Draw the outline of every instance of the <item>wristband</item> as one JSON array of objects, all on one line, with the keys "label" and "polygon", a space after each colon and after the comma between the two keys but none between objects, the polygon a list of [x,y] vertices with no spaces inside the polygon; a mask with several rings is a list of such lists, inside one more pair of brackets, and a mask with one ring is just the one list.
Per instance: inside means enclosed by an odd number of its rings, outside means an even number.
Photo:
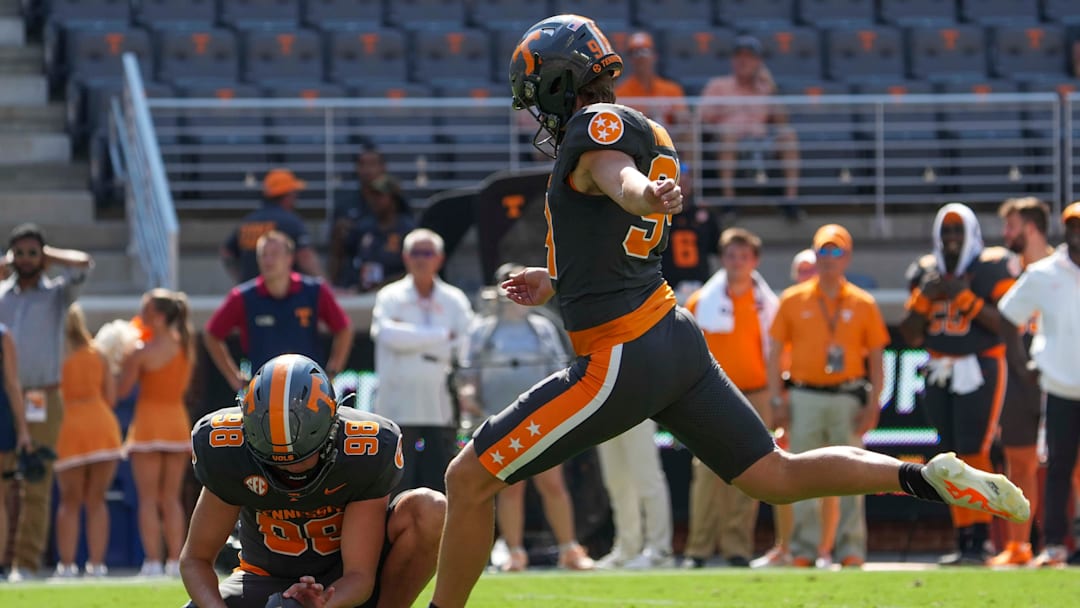
[{"label": "wristband", "polygon": [[920,289],[914,288],[905,306],[905,308],[918,314],[925,317],[929,317],[932,306],[932,302],[922,293]]}]

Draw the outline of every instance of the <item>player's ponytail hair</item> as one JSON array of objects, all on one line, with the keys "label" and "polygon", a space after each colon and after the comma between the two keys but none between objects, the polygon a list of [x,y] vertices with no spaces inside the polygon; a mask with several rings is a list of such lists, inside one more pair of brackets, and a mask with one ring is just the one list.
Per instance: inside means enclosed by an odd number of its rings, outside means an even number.
[{"label": "player's ponytail hair", "polygon": [[156,310],[162,314],[168,327],[176,329],[180,338],[181,346],[189,361],[193,359],[194,353],[193,329],[189,320],[189,304],[185,293],[161,288],[155,288],[148,293],[149,300]]},{"label": "player's ponytail hair", "polygon": [[596,103],[614,103],[616,100],[614,89],[614,79],[611,71],[606,71],[580,88],[577,94],[580,101],[585,105]]}]

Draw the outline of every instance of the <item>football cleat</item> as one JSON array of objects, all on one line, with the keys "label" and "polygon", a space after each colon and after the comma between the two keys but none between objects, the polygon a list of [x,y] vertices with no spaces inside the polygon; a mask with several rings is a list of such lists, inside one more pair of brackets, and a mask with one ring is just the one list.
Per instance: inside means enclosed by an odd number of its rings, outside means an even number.
[{"label": "football cleat", "polygon": [[966,464],[951,451],[934,456],[921,471],[925,480],[938,491],[939,495],[949,504],[985,512],[1018,523],[1026,522],[1030,516],[1030,503],[1021,490],[1001,474],[993,474],[976,469]]}]

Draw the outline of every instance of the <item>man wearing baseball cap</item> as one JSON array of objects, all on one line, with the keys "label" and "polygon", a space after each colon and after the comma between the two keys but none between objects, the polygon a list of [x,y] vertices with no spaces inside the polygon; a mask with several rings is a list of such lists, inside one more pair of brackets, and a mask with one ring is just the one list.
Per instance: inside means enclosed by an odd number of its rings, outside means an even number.
[{"label": "man wearing baseball cap", "polygon": [[1072,495],[1070,478],[1075,465],[1080,444],[1080,376],[1077,372],[1075,349],[1080,337],[1080,208],[1080,202],[1074,202],[1063,211],[1062,220],[1065,227],[1065,242],[1049,256],[1027,266],[1023,273],[998,304],[999,312],[1014,325],[1023,325],[1037,313],[1039,319],[1030,354],[1017,348],[1028,372],[1024,380],[1040,386],[1046,393],[1045,427],[1048,452],[1048,468],[1045,491],[1044,516],[1045,550],[1034,560],[1038,566],[1064,566],[1067,556],[1065,538],[1069,528],[1067,508]]},{"label": "man wearing baseball cap", "polygon": [[[776,427],[787,427],[791,452],[799,453],[826,446],[843,445],[862,446],[862,436],[878,424],[879,397],[883,384],[883,349],[889,342],[889,334],[874,297],[846,280],[845,273],[851,261],[853,241],[849,232],[838,224],[828,224],[818,229],[812,241],[819,275],[784,290],[769,334],[772,340],[768,358],[768,388]],[[835,560],[847,566],[861,566],[866,557],[866,532],[863,496],[840,498],[840,519],[835,538]],[[819,501],[811,500],[794,503],[791,549],[795,565],[832,562],[833,555],[819,555],[819,548],[830,549],[820,541],[822,533]],[[781,372],[781,357],[786,348],[791,348],[790,389],[785,402]]]},{"label": "man wearing baseball cap", "polygon": [[[657,73],[656,64],[658,59],[653,38],[647,31],[637,31],[629,37],[627,51],[631,72],[620,77],[615,91],[617,98],[634,100],[626,104],[644,113],[651,118],[660,122],[672,132],[673,125],[688,124],[687,107],[684,101],[685,94],[682,86],[674,81],[662,77]],[[657,98],[656,102],[644,98]]]},{"label": "man wearing baseball cap", "polygon": [[[707,136],[720,145],[719,155],[722,195],[729,202],[737,196],[735,180],[739,152],[753,146],[757,142],[755,149],[767,147],[780,157],[784,175],[783,203],[780,208],[787,218],[794,221],[800,219],[804,213],[794,204],[798,193],[799,166],[800,162],[797,135],[787,124],[787,116],[780,106],[753,102],[736,104],[705,104],[702,109],[702,119],[707,127]],[[775,83],[762,58],[762,45],[756,37],[744,35],[736,38],[732,48],[732,74],[711,79],[700,94],[702,98],[758,97],[775,95],[777,91]],[[762,163],[758,169],[759,177],[767,177]]]},{"label": "man wearing baseball cap", "polygon": [[305,181],[298,179],[289,169],[277,168],[267,173],[263,181],[263,206],[244,217],[222,247],[221,256],[227,270],[235,282],[239,283],[255,278],[259,273],[256,255],[256,244],[261,236],[274,230],[285,233],[294,241],[296,248],[296,270],[311,276],[321,276],[322,272],[317,255],[311,245],[310,237],[302,220],[294,211],[298,193],[307,187]]}]

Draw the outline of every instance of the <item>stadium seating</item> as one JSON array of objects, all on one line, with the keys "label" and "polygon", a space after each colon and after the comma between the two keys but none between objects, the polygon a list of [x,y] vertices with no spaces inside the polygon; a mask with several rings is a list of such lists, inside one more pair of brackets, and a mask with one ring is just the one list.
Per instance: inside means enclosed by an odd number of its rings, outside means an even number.
[{"label": "stadium seating", "polygon": [[460,30],[466,27],[467,15],[465,2],[445,2],[445,0],[393,0],[386,3],[386,20],[389,25],[405,30],[431,29],[438,30]]},{"label": "stadium seating", "polygon": [[66,89],[67,117],[69,132],[78,144],[107,120],[107,103],[99,98],[103,91],[115,92],[120,90],[120,85],[123,74],[122,54],[129,52],[137,55],[144,80],[150,77],[152,51],[148,33],[143,29],[103,28],[75,29],[68,32],[66,42],[68,75]]},{"label": "stadium seating", "polygon": [[266,27],[289,29],[297,27],[300,19],[300,0],[219,0],[221,4],[221,12],[220,19],[223,25],[229,26],[237,29],[262,28]]},{"label": "stadium seating", "polygon": [[865,28],[835,29],[826,32],[826,58],[828,75],[831,79],[845,81],[859,81],[883,79],[892,81],[903,78],[905,73],[903,41],[899,30],[887,27],[863,27]]},{"label": "stadium seating", "polygon": [[328,57],[329,63],[328,80],[345,85],[353,85],[376,81],[403,82],[408,78],[405,35],[399,30],[386,28],[371,30],[341,30],[328,32]]},{"label": "stadium seating", "polygon": [[924,26],[935,25],[940,26],[953,24],[957,17],[957,8],[954,0],[880,0],[880,17],[882,21],[901,26]]},{"label": "stadium seating", "polygon": [[636,22],[647,29],[660,29],[665,27],[676,26],[682,23],[692,23],[707,24],[713,22],[713,3],[708,0],[643,0],[638,2],[636,9]]},{"label": "stadium seating", "polygon": [[1043,0],[1042,4],[1043,8],[1043,16],[1048,20],[1072,25],[1080,23],[1080,4],[1073,0]]},{"label": "stadium seating", "polygon": [[1028,25],[1006,25],[994,29],[991,55],[995,74],[1000,77],[1022,80],[1052,76],[1064,73],[1066,67],[1065,37],[1063,29],[1059,26],[1047,25],[1040,26]]},{"label": "stadium seating", "polygon": [[529,26],[551,15],[550,10],[546,2],[526,2],[519,0],[473,0],[470,5],[469,23],[473,26],[494,32],[504,28],[511,31],[515,31],[520,35]]},{"label": "stadium seating", "polygon": [[51,24],[65,26],[77,23],[127,23],[130,19],[130,7],[129,0],[49,0],[47,21]]},{"label": "stadium seating", "polygon": [[260,83],[289,81],[308,82],[318,82],[323,80],[324,63],[322,55],[322,41],[318,34],[312,30],[299,29],[290,31],[250,31],[246,33],[243,67],[244,79],[249,82]]},{"label": "stadium seating", "polygon": [[911,74],[914,78],[935,80],[948,79],[982,79],[987,77],[986,45],[984,31],[981,27],[970,25],[961,25],[952,27],[912,28],[908,42],[911,55]]},{"label": "stadium seating", "polygon": [[794,19],[795,9],[794,0],[727,0],[717,3],[717,21],[722,24],[739,28],[757,27],[769,25],[778,26],[790,26]]},{"label": "stadium seating", "polygon": [[822,78],[821,43],[817,29],[802,27],[785,28],[754,31],[750,32],[761,41],[763,49],[763,59],[776,80],[816,81]]},{"label": "stadium seating", "polygon": [[411,46],[415,60],[412,79],[417,82],[428,83],[436,85],[461,81],[487,83],[493,79],[489,69],[491,65],[489,37],[482,30],[468,29],[454,31],[436,31],[420,30],[413,33],[413,41]]},{"label": "stadium seating", "polygon": [[799,16],[802,21],[819,27],[842,25],[871,25],[875,19],[875,13],[874,0],[799,0]]},{"label": "stadium seating", "polygon": [[369,29],[381,27],[383,20],[382,0],[306,0],[303,6],[303,23],[322,30],[353,29]]},{"label": "stadium seating", "polygon": [[552,13],[557,14],[568,13],[584,15],[590,17],[603,29],[610,28],[617,29],[627,27],[631,22],[631,3],[624,0],[553,0]]},{"label": "stadium seating", "polygon": [[171,28],[200,28],[205,29],[213,26],[217,18],[217,2],[213,0],[141,0],[133,5],[133,17],[136,22],[152,29]]},{"label": "stadium seating", "polygon": [[660,61],[665,70],[677,78],[689,92],[698,92],[709,79],[730,72],[731,45],[735,34],[731,30],[719,28],[711,29],[680,29],[665,30],[660,37]]},{"label": "stadium seating", "polygon": [[180,85],[202,81],[211,81],[232,83],[239,80],[240,70],[238,41],[232,31],[224,29],[212,29],[196,30],[165,30],[156,37],[158,44],[157,80]]},{"label": "stadium seating", "polygon": [[961,8],[961,16],[965,21],[982,24],[1002,24],[1033,23],[1038,20],[1038,3],[1030,0],[959,0]]}]

